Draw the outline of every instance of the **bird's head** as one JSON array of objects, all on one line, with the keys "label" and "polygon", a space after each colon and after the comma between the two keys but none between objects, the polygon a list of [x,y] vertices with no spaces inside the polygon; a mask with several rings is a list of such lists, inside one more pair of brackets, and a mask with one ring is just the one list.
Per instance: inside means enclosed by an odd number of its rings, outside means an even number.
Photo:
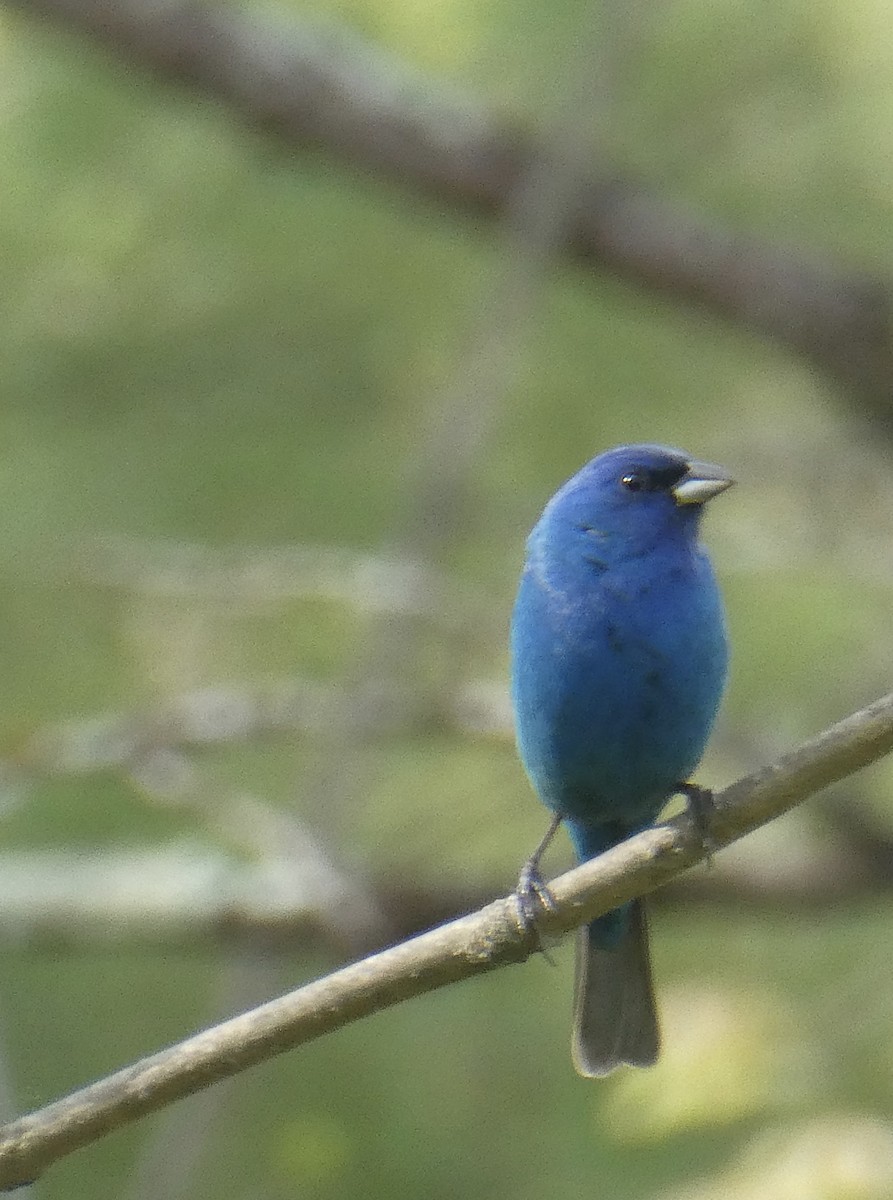
[{"label": "bird's head", "polygon": [[723,468],[692,459],[681,450],[646,444],[622,446],[605,452],[589,462],[558,491],[545,510],[543,519],[553,528],[557,522],[568,534],[583,533],[619,555],[637,554],[665,540],[695,539],[703,504],[732,485],[733,480]]}]

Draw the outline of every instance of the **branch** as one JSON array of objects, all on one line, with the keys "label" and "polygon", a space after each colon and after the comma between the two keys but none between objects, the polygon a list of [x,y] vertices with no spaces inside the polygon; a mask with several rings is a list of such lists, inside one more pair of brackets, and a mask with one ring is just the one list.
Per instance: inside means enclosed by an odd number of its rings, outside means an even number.
[{"label": "branch", "polygon": [[[223,100],[253,124],[271,130],[292,144],[321,148],[357,167],[466,211],[501,217],[532,164],[550,160],[549,140],[528,133],[472,98],[435,82],[343,31],[281,21],[193,3],[146,4],[144,0],[7,0],[26,13],[46,16],[116,48],[126,60]],[[607,269],[767,336],[805,357],[834,381],[853,391],[878,417],[891,421],[893,294],[888,280],[726,228],[693,210],[670,204],[604,165],[581,183],[573,218],[567,223],[563,249],[582,263]]]},{"label": "branch", "polygon": [[[520,925],[513,897],[493,902],[477,912],[381,952],[166,1049],[0,1129],[0,1189],[9,1190],[35,1180],[52,1162],[163,1106],[269,1058],[406,999],[529,957],[538,946]],[[716,846],[724,846],[795,806],[817,791],[871,763],[893,749],[893,693],[843,721],[774,764],[736,782],[716,795],[711,835]],[[705,857],[706,850],[691,819],[686,814],[649,829],[550,884],[556,907],[541,917],[541,933],[554,936],[672,880]]]},{"label": "branch", "polygon": [[447,731],[509,743],[513,733],[507,688],[496,680],[476,679],[433,694],[420,686],[377,681],[353,688],[294,676],[265,682],[205,687],[182,693],[150,708],[126,710],[48,724],[28,736],[9,759],[0,760],[0,786],[24,788],[29,777],[76,776],[110,770],[124,770],[150,780],[157,755],[162,772],[172,752],[185,752],[273,738],[285,734],[318,735],[337,721],[356,738]]},{"label": "branch", "polygon": [[[434,876],[412,881],[388,873],[363,877],[363,892],[336,862],[326,875],[293,854],[251,860],[199,842],[72,853],[66,850],[12,850],[0,853],[0,939],[22,946],[50,944],[71,953],[86,945],[146,944],[175,952],[215,944],[227,951],[246,944],[261,947],[266,954],[293,954],[296,945],[314,945],[343,956],[370,952],[449,920],[472,907],[485,904],[498,884],[481,880],[452,881]],[[765,863],[756,845],[753,854],[718,862],[712,871],[689,875],[662,891],[663,903],[783,911],[813,907],[823,911],[842,903],[889,896],[893,888],[890,835],[867,824],[865,846],[850,844],[848,823],[840,837],[821,842],[821,854],[808,849],[802,859],[785,852],[777,862]],[[856,811],[855,829],[866,828],[866,819]],[[366,896],[374,898],[374,912],[360,903]]]},{"label": "branch", "polygon": [[118,535],[103,535],[80,541],[51,561],[31,564],[39,580],[76,580],[142,598],[152,597],[220,604],[251,611],[268,612],[280,603],[315,598],[341,602],[363,613],[399,614],[427,619],[441,626],[467,631],[469,621],[486,621],[491,608],[490,598],[454,581],[445,572],[415,557],[365,551],[344,546],[297,544],[278,546],[209,546],[180,539],[140,539]]}]

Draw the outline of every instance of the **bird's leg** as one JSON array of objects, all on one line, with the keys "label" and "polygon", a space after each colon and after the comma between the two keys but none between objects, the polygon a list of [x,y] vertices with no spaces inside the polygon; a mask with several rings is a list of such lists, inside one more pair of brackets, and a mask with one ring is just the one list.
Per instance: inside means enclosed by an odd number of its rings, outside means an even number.
[{"label": "bird's leg", "polygon": [[559,814],[554,814],[544,836],[521,870],[515,894],[520,920],[525,930],[536,933],[537,918],[543,910],[552,911],[555,906],[553,898],[540,873],[540,861],[564,818]]},{"label": "bird's leg", "polygon": [[678,794],[684,796],[688,802],[688,811],[700,836],[703,847],[710,855],[718,848],[711,833],[711,824],[714,810],[712,789],[688,782],[680,784],[677,789]]}]

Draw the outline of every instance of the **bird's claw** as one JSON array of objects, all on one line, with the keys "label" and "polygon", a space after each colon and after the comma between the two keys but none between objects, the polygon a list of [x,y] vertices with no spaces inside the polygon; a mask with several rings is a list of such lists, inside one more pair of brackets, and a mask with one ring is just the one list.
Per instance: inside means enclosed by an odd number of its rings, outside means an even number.
[{"label": "bird's claw", "polygon": [[520,906],[530,915],[530,919],[534,922],[542,910],[553,912],[557,906],[553,896],[535,863],[529,861],[521,871],[516,890],[516,894]]},{"label": "bird's claw", "polygon": [[688,812],[698,832],[704,850],[710,857],[719,847],[712,833],[712,819],[714,812],[713,794],[712,789],[691,783],[684,783],[679,786],[678,793],[686,798]]},{"label": "bird's claw", "polygon": [[555,912],[557,906],[552,894],[540,873],[536,862],[532,860],[525,865],[521,872],[514,895],[520,924],[525,933],[535,942],[536,948],[548,957],[548,953],[544,947],[538,921],[543,913]]}]

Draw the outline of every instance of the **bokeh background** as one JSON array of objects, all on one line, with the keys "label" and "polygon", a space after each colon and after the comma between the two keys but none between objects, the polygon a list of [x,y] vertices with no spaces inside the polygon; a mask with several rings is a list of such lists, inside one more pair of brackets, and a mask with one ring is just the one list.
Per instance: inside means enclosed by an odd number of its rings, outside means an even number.
[{"label": "bokeh background", "polygon": [[[727,597],[734,656],[727,702],[700,779],[721,785],[890,688],[893,589],[889,297],[893,292],[893,32],[882,0],[669,0],[624,11],[580,1],[360,0],[211,8],[288,62],[292,46],[335,47],[368,95],[369,139],[386,104],[425,117],[442,99],[541,147],[498,213],[459,202],[448,186],[420,188],[412,169],[371,170],[362,140],[302,139],[179,63],[159,74],[137,32],[104,42],[126,0],[22,0],[0,10],[0,592],[4,625],[0,677],[0,1098],[8,1116],[37,1106],[227,1015],[510,889],[545,820],[514,757],[506,693],[506,629],[526,533],[551,491],[597,450],[627,440],[665,441],[731,467],[741,483],[711,508],[706,532]],[[893,769],[883,763],[748,839],[651,905],[666,1052],[658,1068],[594,1084],[576,1079],[569,1063],[571,948],[385,1012],[253,1071],[60,1162],[33,1191],[47,1200],[414,1197],[859,1200],[893,1195]],[[581,180],[595,173],[617,189],[618,205],[657,204],[654,243],[599,257],[565,253]],[[777,286],[766,264],[807,283],[772,316]],[[721,247],[728,273],[699,287],[679,281],[711,270],[706,243]],[[648,265],[666,246],[678,272]],[[818,278],[842,303],[822,305]],[[562,842],[549,865],[570,863]]]}]

